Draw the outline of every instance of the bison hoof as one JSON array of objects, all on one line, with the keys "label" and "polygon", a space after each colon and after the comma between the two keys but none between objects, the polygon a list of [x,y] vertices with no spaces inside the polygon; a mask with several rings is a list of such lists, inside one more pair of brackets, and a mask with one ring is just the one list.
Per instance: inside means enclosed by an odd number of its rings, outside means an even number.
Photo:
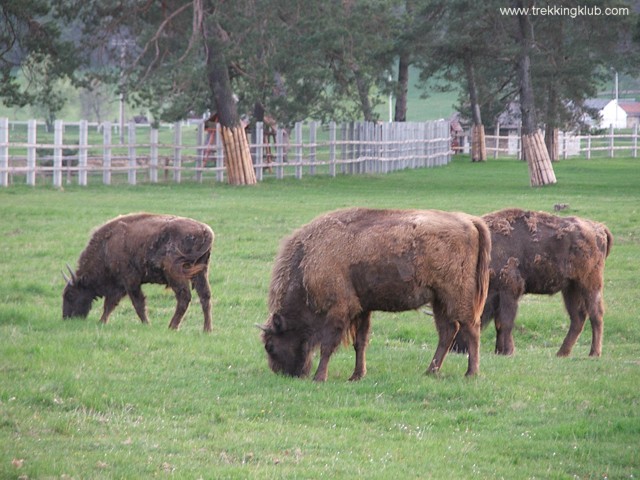
[{"label": "bison hoof", "polygon": [[349,379],[350,382],[360,381],[366,375],[363,373],[353,373],[351,377]]},{"label": "bison hoof", "polygon": [[515,352],[514,350],[502,350],[496,349],[495,353],[498,355],[509,356],[513,356]]}]

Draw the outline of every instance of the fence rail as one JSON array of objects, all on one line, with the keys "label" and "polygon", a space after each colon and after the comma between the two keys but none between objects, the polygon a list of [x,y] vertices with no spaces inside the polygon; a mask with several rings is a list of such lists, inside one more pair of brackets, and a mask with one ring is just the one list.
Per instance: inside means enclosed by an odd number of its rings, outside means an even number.
[{"label": "fence rail", "polygon": [[[140,182],[181,182],[186,177],[198,182],[209,180],[223,182],[227,176],[220,132],[206,130],[203,123],[192,124],[176,123],[158,129],[132,122],[128,124],[124,144],[114,141],[114,129],[118,126],[109,122],[98,125],[83,121],[71,123],[56,120],[53,133],[47,133],[34,119],[27,122],[10,122],[5,118],[0,118],[0,187],[23,182],[28,185],[50,184],[56,187],[68,184],[88,185],[92,183],[112,184],[118,182],[134,185]],[[267,177],[283,178],[287,176],[352,174],[383,173],[410,168],[432,167],[447,164],[451,158],[449,123],[445,120],[419,123],[351,123],[322,125],[318,122],[296,123],[291,133],[281,128],[267,135],[263,123],[258,123],[250,134],[250,144],[256,177],[260,181]]]},{"label": "fence rail", "polygon": [[[630,156],[636,158],[639,153],[639,129],[637,125],[633,129],[616,130],[610,127],[606,133],[583,135],[579,135],[568,132],[559,132],[558,144],[559,150],[559,158],[567,158],[573,156],[583,156],[589,159],[593,157],[603,157],[614,158],[616,154]],[[520,136],[517,131],[513,131],[506,135],[486,135],[485,140],[487,155],[494,158],[501,156],[516,156],[522,159]],[[469,153],[470,145],[470,134],[459,135],[455,143],[460,146],[453,148],[458,152]]]}]

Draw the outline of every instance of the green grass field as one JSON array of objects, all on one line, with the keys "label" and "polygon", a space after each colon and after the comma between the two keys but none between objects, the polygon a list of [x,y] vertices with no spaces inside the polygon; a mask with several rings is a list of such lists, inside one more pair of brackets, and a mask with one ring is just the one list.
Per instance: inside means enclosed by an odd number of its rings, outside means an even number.
[{"label": "green grass field", "polygon": [[[509,158],[475,165],[460,156],[450,166],[376,176],[306,177],[302,180],[266,181],[254,187],[235,188],[217,183],[61,188],[16,186],[0,190],[0,479],[214,478],[459,478],[630,479],[640,477],[640,328],[638,321],[640,275],[640,167],[637,159],[566,160],[555,164],[558,185],[530,189],[526,164]],[[605,330],[602,358],[588,358],[591,333],[588,325],[569,359],[554,356],[569,326],[560,297],[528,296],[522,301],[515,334],[516,355],[508,358],[493,355],[493,326],[483,333],[480,376],[465,379],[466,356],[449,354],[438,377],[424,375],[438,338],[431,318],[420,312],[374,313],[367,377],[358,383],[347,383],[354,361],[353,348],[343,348],[332,357],[326,384],[274,375],[268,368],[256,323],[264,323],[271,265],[281,238],[322,212],[346,206],[434,208],[478,214],[509,206],[552,211],[555,203],[570,204],[563,215],[574,214],[605,222],[616,237],[605,275]],[[62,268],[74,266],[94,227],[119,214],[144,210],[189,216],[209,224],[217,234],[210,275],[214,298],[214,332],[204,335],[199,303],[194,301],[178,333],[167,328],[175,304],[171,292],[157,286],[145,286],[151,326],[141,325],[128,299],[124,299],[106,326],[97,323],[102,305],[97,301],[88,319],[61,320]]]}]

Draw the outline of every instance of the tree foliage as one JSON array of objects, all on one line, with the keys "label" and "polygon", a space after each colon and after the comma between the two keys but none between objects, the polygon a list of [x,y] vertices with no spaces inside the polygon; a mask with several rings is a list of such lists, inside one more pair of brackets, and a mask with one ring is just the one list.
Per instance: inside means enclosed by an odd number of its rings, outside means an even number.
[{"label": "tree foliage", "polygon": [[[439,78],[442,83],[461,90],[461,110],[471,118],[475,101],[485,122],[492,123],[508,102],[517,98],[517,19],[499,12],[508,2],[493,0],[478,2],[467,0],[165,0],[161,2],[130,0],[26,0],[3,2],[0,6],[0,97],[6,105],[46,104],[54,114],[64,102],[59,83],[67,77],[86,86],[111,84],[132,103],[150,111],[155,120],[173,120],[219,108],[222,97],[216,94],[212,74],[226,72],[229,83],[224,102],[233,101],[239,115],[271,115],[285,125],[308,116],[322,120],[376,119],[376,107],[391,90],[399,97],[396,120],[406,119],[406,107],[402,102],[409,65],[417,65],[424,79]],[[637,16],[532,16],[531,74],[538,116],[546,124],[569,126],[584,99],[594,94],[603,77],[616,71],[633,71],[637,64]],[[609,0],[565,1],[562,6],[621,6]],[[470,85],[475,85],[474,102],[470,101]]]},{"label": "tree foliage", "polygon": [[[57,13],[52,7],[51,2],[46,0],[20,0],[0,3],[0,99],[5,105],[19,107],[35,104],[42,108],[46,119],[50,122],[62,108],[66,100],[59,87],[65,79],[75,79],[74,75],[80,66],[69,32],[63,32]],[[24,81],[17,81],[20,75]]]}]

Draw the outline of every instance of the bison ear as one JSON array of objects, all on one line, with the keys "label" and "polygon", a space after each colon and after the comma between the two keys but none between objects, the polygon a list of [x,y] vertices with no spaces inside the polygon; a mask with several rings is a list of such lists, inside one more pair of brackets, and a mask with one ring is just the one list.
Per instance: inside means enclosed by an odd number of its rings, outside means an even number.
[{"label": "bison ear", "polygon": [[272,324],[274,328],[275,333],[281,333],[284,329],[284,320],[280,314],[276,313],[275,313],[272,318]]}]

